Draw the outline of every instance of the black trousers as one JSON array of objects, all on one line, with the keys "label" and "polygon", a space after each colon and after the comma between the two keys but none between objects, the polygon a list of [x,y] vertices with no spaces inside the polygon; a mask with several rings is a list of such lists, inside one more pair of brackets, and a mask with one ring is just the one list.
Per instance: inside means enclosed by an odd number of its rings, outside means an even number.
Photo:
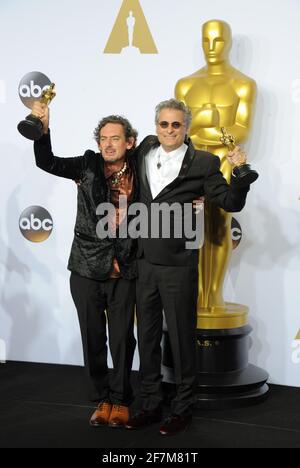
[{"label": "black trousers", "polygon": [[[129,405],[132,400],[132,391],[130,383],[130,376],[134,352],[136,343],[133,332],[135,301],[135,280],[126,280],[122,278],[98,281],[82,277],[72,272],[70,279],[71,293],[77,310],[81,332],[85,367],[89,386],[90,400],[99,402],[105,399],[109,400],[114,404],[120,404]],[[109,380],[107,361],[107,337],[106,326],[108,322],[109,346],[113,362],[113,370]]]},{"label": "black trousers", "polygon": [[172,413],[178,414],[189,413],[194,402],[194,389],[196,381],[196,330],[198,287],[198,268],[186,266],[164,266],[151,264],[142,258],[138,263],[137,298],[137,310],[138,342],[140,361],[141,391],[142,407],[146,410],[152,410],[162,403],[161,382],[161,346],[163,319],[162,309],[164,310],[170,341],[173,358],[175,378],[177,391],[176,396],[172,403]]}]

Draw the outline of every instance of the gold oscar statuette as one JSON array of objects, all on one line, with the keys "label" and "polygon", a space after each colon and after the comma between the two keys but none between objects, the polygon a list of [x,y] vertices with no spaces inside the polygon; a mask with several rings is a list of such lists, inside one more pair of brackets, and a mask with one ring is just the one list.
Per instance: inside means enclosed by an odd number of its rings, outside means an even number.
[{"label": "gold oscar statuette", "polygon": [[[251,169],[250,164],[242,163],[241,165],[235,166],[233,170],[233,174],[236,178],[236,181],[240,187],[244,187],[251,184],[258,178],[258,174],[255,170]],[[236,146],[235,143],[235,137],[227,132],[226,127],[221,127],[222,136],[219,138],[223,145],[227,147],[229,151],[233,151]]]},{"label": "gold oscar statuette", "polygon": [[[43,133],[43,124],[41,120],[35,115],[31,112],[24,120],[20,121],[17,127],[19,132],[26,138],[32,140],[36,140],[40,139]],[[40,102],[48,105],[52,100],[55,97],[56,93],[54,90],[55,85],[56,84],[52,83],[48,88],[44,90],[40,99]]]}]

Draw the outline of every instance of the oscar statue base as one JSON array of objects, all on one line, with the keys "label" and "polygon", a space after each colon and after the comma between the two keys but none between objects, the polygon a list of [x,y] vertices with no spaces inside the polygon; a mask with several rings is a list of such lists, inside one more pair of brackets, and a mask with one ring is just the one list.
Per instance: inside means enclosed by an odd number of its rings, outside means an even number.
[{"label": "oscar statue base", "polygon": [[266,382],[268,378],[268,374],[262,369],[249,363],[246,368],[236,371],[220,373],[208,373],[206,374],[198,373],[198,383],[196,397],[196,408],[203,409],[228,408],[247,406],[259,403],[265,399],[268,395],[269,388]]},{"label": "oscar statue base", "polygon": [[[248,307],[237,304],[227,303],[226,307],[212,308],[214,313],[209,309],[198,310],[197,347],[197,385],[196,390],[197,408],[208,409],[245,406],[258,403],[266,398],[269,389],[266,383],[268,378],[267,372],[260,368],[248,363],[249,341],[249,335],[252,329],[247,323]],[[174,378],[172,354],[167,329],[163,334],[163,356],[162,361],[163,389],[166,403],[171,400],[174,395]],[[198,327],[202,322],[203,328]]]},{"label": "oscar statue base", "polygon": [[25,120],[20,121],[17,127],[19,132],[21,133],[21,135],[28,139],[33,140],[38,140],[42,137],[43,133],[43,125],[40,119],[31,114],[27,116]]},{"label": "oscar statue base", "polygon": [[223,306],[205,307],[201,307],[198,303],[197,314],[197,329],[228,329],[239,328],[245,326],[248,322],[248,318],[249,308],[244,305],[236,303],[232,303],[226,302]]}]

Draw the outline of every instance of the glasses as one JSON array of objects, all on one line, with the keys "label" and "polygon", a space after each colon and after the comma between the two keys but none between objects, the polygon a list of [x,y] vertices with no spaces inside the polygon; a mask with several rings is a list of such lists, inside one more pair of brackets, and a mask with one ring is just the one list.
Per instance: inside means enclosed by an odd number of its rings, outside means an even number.
[{"label": "glasses", "polygon": [[182,126],[184,126],[184,124],[180,122],[176,121],[170,123],[166,121],[162,121],[157,124],[163,129],[165,129],[169,127],[170,124],[173,129],[178,129]]}]

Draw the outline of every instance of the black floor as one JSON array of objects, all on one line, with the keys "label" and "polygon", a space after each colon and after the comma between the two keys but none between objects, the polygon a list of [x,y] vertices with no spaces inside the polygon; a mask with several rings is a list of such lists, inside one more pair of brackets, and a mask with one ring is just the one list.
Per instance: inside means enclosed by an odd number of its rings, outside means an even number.
[{"label": "black floor", "polygon": [[[129,431],[124,429],[90,428],[87,421],[94,408],[86,399],[83,382],[83,371],[81,367],[12,362],[0,365],[0,448],[26,447],[35,448],[103,448],[107,449],[120,448],[128,449],[145,448],[233,448],[259,447],[264,448],[300,448],[300,388],[287,387],[271,385],[269,396],[265,401],[257,405],[248,407],[222,410],[198,410],[195,414],[191,425],[186,432],[166,439],[158,434],[158,425],[151,426],[141,431]],[[136,383],[135,374],[133,378]]]}]

